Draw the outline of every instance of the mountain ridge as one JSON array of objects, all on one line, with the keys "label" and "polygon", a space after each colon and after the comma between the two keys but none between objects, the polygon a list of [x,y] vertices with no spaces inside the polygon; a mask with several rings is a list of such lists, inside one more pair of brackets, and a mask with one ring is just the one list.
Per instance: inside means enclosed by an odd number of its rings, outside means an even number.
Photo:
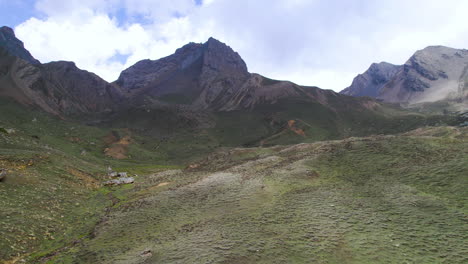
[{"label": "mountain ridge", "polygon": [[[432,102],[444,100],[457,100],[462,101],[468,99],[468,86],[464,84],[468,76],[468,50],[464,49],[458,49],[437,45],[439,46],[429,46],[421,50],[416,51],[403,65],[396,65],[391,69],[383,70],[388,78],[382,78],[372,70],[372,66],[364,73],[358,75],[350,86],[339,93],[355,96],[370,96],[387,102],[396,103],[407,103],[411,104],[427,102]],[[379,85],[370,85],[373,83],[379,83]]]},{"label": "mountain ridge", "polygon": [[40,62],[32,56],[28,50],[24,46],[23,42],[17,38],[12,28],[3,25],[0,29],[0,49],[5,49],[5,51],[15,56],[19,57],[32,64],[40,64]]},{"label": "mountain ridge", "polygon": [[[0,96],[10,97],[23,104],[32,105],[61,118],[75,120],[93,125],[127,128],[157,141],[165,138],[184,139],[191,143],[195,134],[201,134],[200,139],[218,146],[247,146],[297,143],[340,138],[348,136],[401,131],[424,124],[432,124],[433,120],[384,105],[371,98],[356,98],[310,86],[301,86],[291,82],[274,80],[255,73],[249,73],[247,66],[239,54],[227,45],[210,37],[205,43],[190,43],[176,50],[174,54],[157,60],[142,60],[125,70],[116,82],[108,83],[95,74],[80,69],[72,62],[53,62],[42,64],[32,64],[4,50],[0,58]],[[406,125],[395,128],[392,123],[408,120]],[[205,147],[198,147],[204,151]]]},{"label": "mountain ridge", "polygon": [[[260,104],[274,104],[283,98],[293,97],[305,99],[326,105],[328,96],[335,96],[333,92],[313,87],[300,86],[291,82],[272,80],[261,75],[249,72],[246,64],[238,53],[227,45],[211,37],[204,43],[189,43],[178,49],[173,54],[157,60],[142,60],[122,71],[118,79],[112,83],[108,83],[95,74],[80,69],[72,62],[59,61],[42,64],[33,57],[24,47],[23,43],[16,38],[11,28],[3,27],[2,34],[9,36],[0,39],[1,47],[11,47],[3,49],[2,57],[10,57],[3,63],[4,81],[2,95],[9,96],[22,103],[35,104],[47,112],[63,116],[81,113],[87,114],[116,112],[120,108],[124,108],[141,105],[149,97],[164,104],[167,98],[177,98],[169,104],[185,105],[195,109],[208,109],[212,111],[231,111],[246,108],[252,108]],[[23,60],[23,62],[12,62],[16,58]],[[12,67],[13,63],[22,65],[17,67]],[[101,104],[96,100],[103,96]],[[73,104],[77,100],[80,104]]]}]

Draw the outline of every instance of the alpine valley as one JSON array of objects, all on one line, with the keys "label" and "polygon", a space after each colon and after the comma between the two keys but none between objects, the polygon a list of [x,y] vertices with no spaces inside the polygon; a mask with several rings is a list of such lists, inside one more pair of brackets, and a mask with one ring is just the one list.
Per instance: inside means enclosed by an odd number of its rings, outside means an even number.
[{"label": "alpine valley", "polygon": [[143,60],[124,70],[115,82],[110,83],[68,61],[41,63],[27,50],[11,28],[1,27],[0,35],[0,260],[4,263],[467,263],[468,163],[468,50],[432,46],[416,52],[404,65],[374,64],[341,93],[269,78],[249,71],[241,56],[227,45],[211,37],[204,43],[188,43],[169,56],[156,60]]}]

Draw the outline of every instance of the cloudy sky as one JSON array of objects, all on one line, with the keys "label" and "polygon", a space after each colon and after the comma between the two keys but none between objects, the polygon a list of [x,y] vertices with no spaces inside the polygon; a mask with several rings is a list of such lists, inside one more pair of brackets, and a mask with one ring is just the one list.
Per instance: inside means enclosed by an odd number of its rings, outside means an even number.
[{"label": "cloudy sky", "polygon": [[18,37],[25,42],[26,48],[42,62],[61,60],[75,61],[78,67],[94,72],[109,81],[114,81],[122,70],[142,59],[157,59],[171,54],[179,47],[189,42],[204,42],[212,36],[228,44],[244,58],[250,70],[275,79],[290,80],[303,85],[313,85],[338,91],[349,85],[355,75],[366,70],[372,62],[386,61],[401,65],[417,50],[430,45],[443,45],[459,48],[468,48],[468,25],[467,20],[468,0],[390,0],[386,1],[364,0],[69,0],[0,0],[0,24],[14,28]]}]

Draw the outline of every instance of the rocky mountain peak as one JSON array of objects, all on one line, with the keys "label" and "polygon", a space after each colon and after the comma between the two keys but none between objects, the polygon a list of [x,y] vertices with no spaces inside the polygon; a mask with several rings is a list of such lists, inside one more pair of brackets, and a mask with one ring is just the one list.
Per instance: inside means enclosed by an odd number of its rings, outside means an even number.
[{"label": "rocky mountain peak", "polygon": [[118,85],[128,92],[130,96],[138,96],[138,94],[157,96],[161,96],[165,94],[178,94],[181,96],[190,98],[196,104],[207,107],[217,98],[225,92],[231,92],[250,76],[246,65],[238,53],[234,51],[227,45],[213,38],[209,38],[205,43],[189,43],[176,50],[174,54],[168,56],[157,60],[143,60],[123,71],[116,83]]},{"label": "rocky mountain peak", "polygon": [[9,35],[15,36],[14,31],[13,29],[7,26],[3,26],[1,27],[0,28],[0,33],[4,34]]},{"label": "rocky mountain peak", "polygon": [[33,57],[24,47],[23,42],[16,37],[14,32],[12,28],[6,26],[0,27],[0,49],[2,49],[12,56],[15,56],[27,61],[28,62],[34,64],[40,64],[40,62]]},{"label": "rocky mountain peak", "polygon": [[429,102],[447,99],[463,98],[468,88],[466,84],[468,77],[468,50],[464,49],[458,49],[442,46],[430,46],[416,52],[408,59],[404,65],[398,66],[386,63],[372,64],[366,72],[357,76],[353,81],[352,85],[341,92],[343,94],[355,96],[361,96],[365,95],[378,98],[388,102],[399,102],[410,103]]},{"label": "rocky mountain peak", "polygon": [[379,63],[374,63],[369,67],[367,71],[362,74],[360,74],[354,79],[352,85],[340,92],[343,94],[353,96],[364,96],[377,97],[381,89],[402,67],[385,62]]},{"label": "rocky mountain peak", "polygon": [[246,76],[248,75],[248,70],[246,64],[238,53],[233,50],[232,48],[216,39],[210,37],[207,42],[203,45],[205,49],[204,56],[204,65],[209,68],[213,70],[221,71],[225,71],[232,74],[240,74]]},{"label": "rocky mountain peak", "polygon": [[196,52],[203,47],[203,44],[199,43],[191,42],[185,45],[180,48],[178,48],[175,52],[175,54],[181,55],[189,53]]}]

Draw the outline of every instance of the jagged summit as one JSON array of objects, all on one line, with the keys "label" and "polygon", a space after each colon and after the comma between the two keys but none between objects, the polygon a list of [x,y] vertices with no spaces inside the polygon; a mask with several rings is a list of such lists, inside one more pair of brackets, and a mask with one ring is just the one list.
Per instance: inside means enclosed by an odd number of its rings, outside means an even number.
[{"label": "jagged summit", "polygon": [[374,64],[364,73],[357,76],[353,81],[352,85],[341,92],[343,94],[355,96],[369,96],[378,98],[388,102],[400,102],[409,103],[430,102],[448,99],[452,99],[463,100],[467,98],[468,92],[468,50],[464,49],[458,49],[442,46],[429,46],[421,50],[416,51],[413,56],[408,59],[404,65],[399,66],[386,63]]},{"label": "jagged summit", "polygon": [[[272,105],[280,106],[284,101],[318,104],[322,108],[337,108],[331,104],[350,99],[338,96],[334,92],[322,90],[316,87],[302,87],[291,82],[272,80],[257,74],[250,74],[246,64],[239,54],[227,45],[213,38],[209,38],[205,43],[189,43],[178,49],[172,55],[156,60],[142,60],[122,72],[117,81],[111,84],[103,80],[93,73],[78,69],[74,63],[61,61],[42,64],[33,60],[29,61],[19,58],[24,54],[8,52],[0,57],[1,66],[9,73],[0,77],[0,82],[5,83],[0,88],[0,95],[11,97],[23,103],[36,105],[48,112],[60,115],[92,114],[125,112],[129,110],[144,107],[159,109],[166,107],[171,110],[183,108],[197,113],[201,111],[216,112],[222,111],[251,110]],[[21,43],[8,28],[3,28],[3,44],[22,48],[26,52]],[[356,108],[367,107],[363,105],[365,100],[356,100]]]},{"label": "jagged summit", "polygon": [[0,27],[0,51],[2,50],[8,54],[21,58],[33,64],[39,64],[40,62],[36,59],[25,49],[22,41],[16,38],[15,34],[12,28],[6,26]]},{"label": "jagged summit", "polygon": [[116,82],[131,97],[139,97],[140,95],[161,96],[168,94],[178,94],[178,96],[186,98],[184,100],[205,108],[209,106],[221,96],[232,94],[234,89],[241,86],[250,76],[245,63],[237,52],[233,51],[229,46],[213,38],[209,38],[205,43],[190,43],[176,50],[175,54],[156,60],[143,60],[123,71]]},{"label": "jagged summit", "polygon": [[407,102],[411,103],[430,102],[461,96],[468,87],[465,87],[465,81],[468,76],[468,50],[451,48],[442,46],[430,46],[426,48],[418,51],[403,65],[403,69],[396,74],[380,91],[379,98],[391,102]]},{"label": "jagged summit", "polygon": [[277,81],[269,79],[257,74],[250,74],[246,64],[239,54],[227,45],[214,38],[210,38],[204,43],[190,43],[176,50],[175,54],[156,60],[142,60],[122,72],[116,83],[133,100],[140,103],[149,97],[163,99],[170,95],[173,101],[182,102],[195,108],[223,110],[233,110],[253,107],[259,104],[271,104],[282,98],[296,97],[316,101],[318,96],[323,103],[327,92],[311,87],[305,90],[301,87],[290,82]]}]

